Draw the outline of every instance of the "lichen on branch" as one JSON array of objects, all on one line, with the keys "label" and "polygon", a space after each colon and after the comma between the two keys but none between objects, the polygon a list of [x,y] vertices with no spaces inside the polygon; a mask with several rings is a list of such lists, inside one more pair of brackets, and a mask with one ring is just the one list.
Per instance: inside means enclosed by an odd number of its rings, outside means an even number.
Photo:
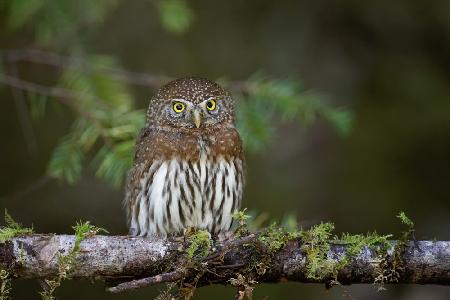
[{"label": "lichen on branch", "polygon": [[[36,278],[44,281],[48,286],[41,296],[50,300],[62,280],[74,278],[84,278],[107,281],[110,292],[119,292],[164,282],[170,285],[166,293],[182,297],[193,294],[196,288],[211,284],[220,284],[236,286],[240,295],[249,295],[257,283],[287,281],[323,283],[329,287],[335,284],[365,283],[372,284],[376,282],[381,285],[389,283],[450,284],[450,241],[410,241],[404,240],[390,241],[391,236],[373,233],[353,235],[349,234],[335,235],[333,223],[322,223],[307,229],[290,230],[274,225],[252,233],[230,234],[220,239],[211,236],[205,231],[195,231],[183,238],[172,238],[164,239],[97,235],[101,230],[87,223],[79,223],[75,228],[75,235],[29,235],[14,237],[0,244],[0,268],[8,271],[8,278]],[[242,223],[238,227],[248,226]]]}]

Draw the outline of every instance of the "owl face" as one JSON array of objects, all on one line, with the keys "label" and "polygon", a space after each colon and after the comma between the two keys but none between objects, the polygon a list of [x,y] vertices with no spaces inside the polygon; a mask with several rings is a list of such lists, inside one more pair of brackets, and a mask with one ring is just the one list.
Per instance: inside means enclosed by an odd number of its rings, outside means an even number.
[{"label": "owl face", "polygon": [[234,126],[234,120],[233,101],[227,92],[217,84],[209,80],[201,78],[183,78],[171,82],[161,88],[150,102],[149,109],[147,115],[147,124],[152,125],[186,129],[194,131],[199,131],[214,128],[219,125],[230,127]]}]

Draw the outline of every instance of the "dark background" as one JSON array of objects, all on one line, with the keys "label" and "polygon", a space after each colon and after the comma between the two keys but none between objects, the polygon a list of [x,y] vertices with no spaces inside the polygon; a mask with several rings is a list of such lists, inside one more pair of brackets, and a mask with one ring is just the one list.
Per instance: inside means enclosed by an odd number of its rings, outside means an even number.
[{"label": "dark background", "polygon": [[[305,87],[326,93],[334,105],[343,105],[352,110],[355,117],[353,129],[348,137],[340,137],[325,122],[319,121],[307,129],[295,124],[279,124],[272,144],[261,152],[248,157],[248,183],[244,199],[244,206],[280,219],[288,213],[296,213],[302,224],[309,225],[325,220],[335,222],[337,231],[357,233],[376,230],[382,234],[399,233],[402,228],[395,216],[402,209],[416,222],[416,238],[445,240],[450,238],[450,1],[189,1],[195,13],[194,23],[186,34],[175,35],[163,30],[157,19],[155,7],[147,1],[122,1],[98,31],[87,36],[92,52],[117,56],[126,69],[175,77],[198,75],[214,79],[224,76],[238,80],[247,78],[259,69],[276,77],[299,77]],[[125,215],[121,208],[123,191],[109,187],[97,179],[88,169],[75,187],[43,178],[53,148],[61,136],[68,131],[74,116],[68,111],[49,111],[44,119],[33,123],[37,147],[37,152],[30,151],[22,131],[10,89],[0,85],[1,108],[0,115],[0,210],[7,208],[14,218],[40,232],[70,233],[72,225],[79,219],[88,220],[109,230],[111,234],[125,234]],[[355,285],[347,288],[355,299],[450,299],[450,288],[436,286],[389,286],[387,291],[377,292],[375,286]],[[291,283],[257,286],[254,299],[293,299],[343,299],[344,290],[338,287],[326,292],[323,286]],[[111,295],[104,292],[102,285],[76,281],[64,282],[56,295],[61,299],[151,299],[163,287],[143,290],[122,295]],[[33,281],[14,281],[13,299],[37,299],[38,284]],[[197,290],[196,299],[232,299],[234,292],[232,288],[214,286]],[[1,48],[19,47],[26,42],[27,36],[3,34],[0,38]],[[137,89],[135,93],[137,107],[145,108],[154,90]],[[22,66],[24,72],[35,72],[32,67]]]}]

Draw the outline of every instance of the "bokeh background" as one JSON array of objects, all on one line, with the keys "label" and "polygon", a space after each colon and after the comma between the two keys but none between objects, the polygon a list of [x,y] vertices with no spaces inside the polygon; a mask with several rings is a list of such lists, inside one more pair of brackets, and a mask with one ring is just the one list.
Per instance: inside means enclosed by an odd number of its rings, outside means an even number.
[{"label": "bokeh background", "polygon": [[[319,117],[311,126],[303,126],[296,121],[271,120],[275,132],[268,144],[248,155],[248,181],[243,206],[278,220],[295,213],[301,225],[308,226],[325,220],[335,222],[337,232],[362,233],[375,230],[382,234],[399,233],[402,228],[395,216],[403,209],[415,222],[417,239],[450,240],[450,1],[444,1],[210,1],[113,1],[105,12],[96,14],[97,6],[86,1],[76,1],[53,11],[53,17],[62,19],[61,27],[50,30],[50,34],[35,32],[38,25],[53,19],[32,6],[35,1],[10,0],[0,3],[0,51],[31,48],[66,54],[78,47],[89,53],[114,56],[125,70],[175,78],[190,75],[241,81],[262,70],[274,78],[296,78],[305,89],[317,91],[327,96],[329,105],[349,109],[353,115],[352,130],[346,135],[340,135],[330,124]],[[121,206],[123,191],[97,178],[93,169],[85,168],[76,185],[47,178],[47,165],[60,138],[69,131],[77,115],[67,107],[49,106],[43,118],[34,119],[29,116],[27,103],[9,86],[0,83],[0,154],[0,210],[7,208],[11,215],[25,225],[32,225],[37,232],[71,233],[76,220],[83,219],[108,229],[111,234],[126,234],[125,216]],[[450,299],[450,287],[389,285],[387,292],[377,292],[375,286],[355,285],[347,288],[355,299]],[[344,291],[339,287],[326,291],[322,285],[291,284],[259,285],[255,291],[255,299],[342,299]],[[152,299],[163,286],[120,295],[107,295],[102,284],[83,281],[67,281],[57,292],[58,299]],[[52,85],[59,74],[52,68],[24,61],[12,66],[4,61],[3,72],[17,71],[26,80]],[[14,281],[13,299],[37,299],[39,287],[35,281]],[[235,293],[231,287],[214,286],[197,290],[196,299],[231,299]],[[131,86],[135,107],[145,109],[154,89]],[[16,23],[11,25],[14,5],[27,7]],[[70,19],[73,14],[68,11],[78,10],[79,19]],[[70,1],[54,1],[54,6]]]}]

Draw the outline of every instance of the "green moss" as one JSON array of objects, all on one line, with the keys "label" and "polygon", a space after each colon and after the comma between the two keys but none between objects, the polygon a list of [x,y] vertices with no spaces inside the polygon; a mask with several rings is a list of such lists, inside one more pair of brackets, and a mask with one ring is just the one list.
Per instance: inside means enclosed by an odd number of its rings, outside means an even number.
[{"label": "green moss", "polygon": [[80,247],[80,243],[86,238],[89,237],[94,236],[101,232],[105,233],[109,233],[106,229],[98,227],[91,225],[89,221],[83,222],[79,221],[76,225],[72,227],[75,232],[75,241],[73,249],[72,248],[72,253],[78,252]]},{"label": "green moss", "polygon": [[1,227],[0,228],[0,243],[2,243],[17,236],[28,235],[33,233],[33,229],[31,228],[22,227],[22,225],[13,220],[13,218],[8,214],[6,208],[5,211],[4,216],[5,222],[5,226]]},{"label": "green moss", "polygon": [[186,250],[186,255],[189,260],[195,259],[202,259],[210,253],[211,247],[210,233],[206,230],[196,230],[194,233],[188,236],[189,247]]},{"label": "green moss", "polygon": [[69,278],[75,267],[76,257],[80,250],[80,245],[83,240],[88,237],[93,236],[101,232],[107,233],[106,229],[101,228],[91,225],[89,221],[83,222],[79,221],[76,225],[72,227],[74,230],[75,239],[73,247],[67,255],[60,255],[58,258],[58,276],[52,279],[45,279],[46,289],[39,294],[43,300],[55,300],[54,294],[55,290],[60,286],[62,281]]},{"label": "green moss", "polygon": [[[358,256],[365,247],[375,250],[381,255],[385,255],[390,244],[388,240],[393,235],[380,235],[375,232],[369,233],[365,235],[361,234],[352,235],[348,233],[342,234],[339,240],[334,235],[334,224],[329,222],[317,225],[308,230],[299,232],[303,242],[301,249],[306,253],[307,259],[306,274],[307,278],[314,280],[321,280],[325,278],[329,278],[336,281],[338,272],[348,265],[354,257]],[[343,244],[347,247],[345,253],[337,259],[329,259],[328,254],[332,244]]]},{"label": "green moss", "polygon": [[374,283],[378,285],[378,290],[385,290],[384,285],[387,283],[396,283],[400,277],[400,273],[404,270],[404,265],[405,265],[403,257],[407,247],[410,236],[414,237],[414,223],[402,210],[397,216],[404,225],[406,225],[407,229],[401,233],[400,237],[397,241],[394,247],[392,258],[388,259],[387,255],[385,255],[379,264],[378,269],[378,274]]},{"label": "green moss", "polygon": [[299,232],[303,242],[301,249],[305,252],[307,257],[306,274],[307,278],[315,280],[320,280],[329,277],[336,277],[338,264],[332,260],[328,260],[327,256],[330,249],[330,240],[333,235],[334,227],[333,223],[328,222],[326,223],[321,223],[312,227],[311,229]]},{"label": "green moss", "polygon": [[[256,283],[255,279],[264,274],[270,265],[274,254],[285,246],[289,241],[298,240],[301,244],[301,250],[306,254],[306,277],[312,280],[326,280],[332,283],[337,282],[337,274],[350,263],[352,259],[358,256],[365,247],[375,250],[381,260],[378,266],[379,273],[375,281],[381,289],[385,283],[397,282],[401,272],[404,268],[403,256],[408,244],[408,240],[414,233],[414,223],[404,212],[400,212],[398,217],[407,228],[401,235],[394,248],[392,257],[387,257],[387,251],[391,245],[388,239],[392,238],[392,235],[380,235],[375,232],[354,235],[347,233],[343,233],[338,240],[334,233],[334,224],[327,222],[316,225],[307,230],[299,230],[292,228],[279,227],[274,223],[257,235],[257,243],[244,245],[244,247],[252,246],[258,249],[258,253],[249,258],[246,266],[237,273],[230,280],[230,284],[244,288],[251,292],[251,286]],[[75,232],[75,238],[73,247],[67,254],[58,256],[59,270],[58,275],[54,278],[45,280],[47,288],[40,293],[43,300],[55,300],[54,293],[63,280],[70,278],[76,265],[76,257],[80,250],[80,245],[85,238],[107,231],[103,229],[92,225],[88,222],[78,222],[73,228]],[[196,268],[198,272],[195,281],[196,283],[208,269],[202,265],[202,260],[212,252],[212,243],[210,235],[207,230],[194,230],[186,234],[188,245],[186,252],[186,264],[184,268]],[[32,229],[23,227],[12,219],[10,215],[5,211],[5,226],[0,228],[0,243],[19,235],[32,234]],[[239,222],[239,226],[235,233],[235,237],[243,236],[248,234],[247,221],[250,217],[245,209],[234,214],[233,218]],[[0,300],[9,299],[10,288],[10,274],[5,270],[0,270]],[[329,258],[328,254],[332,244],[344,244],[346,251],[338,258]],[[23,249],[19,249],[19,260],[23,260],[25,255]]]},{"label": "green moss", "polygon": [[276,226],[276,223],[274,223],[266,229],[258,236],[258,240],[265,245],[269,254],[271,254],[277,251],[283,247],[288,241],[299,237],[299,232],[288,232],[285,228]]},{"label": "green moss", "polygon": [[3,269],[0,269],[0,300],[6,300],[10,299],[11,285],[11,281],[9,272]]},{"label": "green moss", "polygon": [[248,246],[252,246],[259,250],[257,255],[248,260],[248,266],[246,269],[249,274],[248,278],[251,279],[251,275],[253,271],[260,276],[265,274],[270,265],[272,260],[273,254],[283,248],[288,242],[297,238],[301,235],[299,231],[290,231],[283,227],[279,227],[274,223],[257,235],[257,240],[263,247],[257,243],[253,245],[246,245]]},{"label": "green moss", "polygon": [[412,220],[408,217],[406,215],[403,211],[400,211],[399,215],[397,216],[401,221],[404,224],[410,229],[408,230],[413,230],[414,226],[414,224]]},{"label": "green moss", "polygon": [[[7,212],[5,208],[4,216],[5,222],[5,226],[0,227],[0,243],[4,242],[18,236],[28,235],[33,233],[33,229],[31,228],[22,227],[22,225],[14,220]],[[10,299],[11,285],[10,273],[4,269],[0,269],[0,300]],[[23,259],[22,249],[20,249],[19,256],[20,254],[19,260]]]},{"label": "green moss", "polygon": [[232,216],[233,219],[238,221],[241,224],[239,225],[243,225],[245,224],[247,220],[251,218],[251,216],[246,214],[245,211],[246,213],[247,208],[244,208],[243,210],[235,212]]},{"label": "green moss", "polygon": [[247,224],[247,220],[251,218],[251,216],[246,214],[245,213],[247,209],[248,208],[244,208],[243,210],[235,212],[232,216],[233,219],[238,222],[238,226],[236,229],[234,233],[237,237],[245,235],[249,233]]},{"label": "green moss", "polygon": [[348,233],[343,233],[340,239],[340,242],[346,245],[346,255],[352,258],[360,254],[363,249],[367,247],[380,253],[385,253],[390,245],[388,239],[392,238],[393,235],[390,234],[386,235],[380,235],[375,232],[370,232],[365,235],[361,234],[352,235]]},{"label": "green moss", "polygon": [[[296,239],[301,238],[302,244],[301,249],[306,255],[307,260],[306,271],[307,278],[314,280],[320,280],[324,278],[336,277],[338,271],[348,264],[348,260],[346,256],[337,261],[326,258],[331,247],[330,243],[333,237],[334,223],[326,223],[321,223],[307,230],[297,230],[289,231],[282,227],[277,227],[275,223],[265,230],[258,236],[258,240],[266,246],[266,250],[268,254],[272,254],[284,247],[290,241]],[[347,242],[355,243],[353,251],[356,252],[360,246],[356,244],[357,239],[354,237],[350,241],[350,235],[345,236]],[[259,261],[266,261],[265,265],[270,265],[267,261],[267,257],[261,257]],[[260,268],[255,268],[260,275]],[[260,262],[256,265],[259,266]]]},{"label": "green moss", "polygon": [[398,216],[402,223],[407,226],[407,229],[401,233],[401,235],[396,244],[394,248],[392,264],[392,269],[396,274],[398,270],[403,270],[404,266],[403,256],[410,238],[413,237],[415,230],[413,221],[409,218],[406,215],[402,210]]}]

